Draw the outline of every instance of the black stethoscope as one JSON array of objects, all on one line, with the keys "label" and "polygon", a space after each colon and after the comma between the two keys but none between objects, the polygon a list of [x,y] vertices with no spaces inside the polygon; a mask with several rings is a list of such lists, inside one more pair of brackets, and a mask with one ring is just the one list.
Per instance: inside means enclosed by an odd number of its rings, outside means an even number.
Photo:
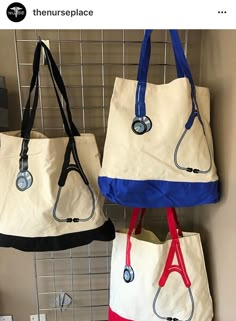
[{"label": "black stethoscope", "polygon": [[[76,223],[81,222],[85,222],[91,219],[95,212],[95,208],[96,202],[95,198],[94,193],[84,172],[81,165],[79,160],[75,142],[74,138],[69,138],[69,141],[66,150],[62,169],[58,184],[59,188],[57,193],[56,200],[55,204],[53,208],[53,216],[56,221],[61,222],[74,222]],[[57,217],[57,209],[58,205],[61,195],[62,188],[65,184],[68,174],[72,171],[76,171],[81,177],[87,187],[90,194],[91,195],[92,207],[90,214],[85,218],[61,218]],[[19,164],[21,169],[17,175],[16,182],[16,186],[19,191],[23,192],[30,188],[33,182],[33,178],[32,174],[28,171],[28,149],[29,139],[24,139],[23,138]],[[70,164],[70,160],[71,154],[76,164]]]},{"label": "black stethoscope", "polygon": [[24,191],[30,188],[33,182],[33,177],[31,173],[27,170],[25,171],[20,171],[17,175],[16,182],[16,186],[19,191]]},{"label": "black stethoscope", "polygon": [[[82,222],[86,222],[90,220],[93,216],[95,212],[95,208],[96,202],[94,194],[87,178],[83,170],[80,162],[78,156],[75,140],[73,137],[70,137],[69,140],[66,150],[64,160],[60,177],[58,183],[59,186],[58,190],[55,204],[53,208],[53,217],[56,221],[61,222],[65,222],[69,223],[73,222],[75,223]],[[59,218],[57,215],[57,209],[61,194],[62,189],[67,179],[68,175],[71,171],[76,171],[81,177],[84,183],[87,187],[91,197],[92,205],[91,211],[89,215],[85,218]],[[70,161],[71,157],[74,159],[75,163],[71,165]]]},{"label": "black stethoscope", "polygon": [[[43,42],[39,41],[36,47],[33,63],[33,74],[30,86],[30,90],[23,117],[22,124],[21,136],[24,137],[22,141],[19,164],[19,172],[16,178],[16,188],[22,192],[30,188],[33,182],[33,177],[28,168],[28,147],[30,139],[30,134],[34,120],[37,106],[39,91],[38,73],[39,72],[41,48],[43,47],[46,55],[48,68],[51,76],[57,99],[60,109],[63,122],[68,137],[68,142],[65,153],[63,165],[58,184],[59,188],[57,193],[56,200],[53,210],[53,218],[59,222],[84,222],[90,220],[93,216],[95,212],[95,208],[96,200],[92,189],[80,163],[76,147],[74,136],[79,136],[79,133],[72,120],[70,111],[68,98],[66,92],[65,86],[55,62],[48,48]],[[62,188],[65,184],[68,174],[72,171],[76,171],[81,177],[87,187],[90,194],[91,195],[92,207],[90,214],[85,218],[59,218],[57,215],[57,209],[61,194]],[[58,88],[61,93],[66,104],[67,119],[58,92]],[[35,87],[35,91],[32,109],[30,109],[30,100],[32,92]],[[70,161],[71,155],[73,158],[75,163],[71,165]]]},{"label": "black stethoscope", "polygon": [[20,154],[19,167],[19,172],[17,175],[16,182],[16,186],[19,191],[24,191],[30,188],[33,182],[33,177],[29,170],[28,169],[28,149],[29,139],[25,139],[25,137],[22,142],[21,150]]}]

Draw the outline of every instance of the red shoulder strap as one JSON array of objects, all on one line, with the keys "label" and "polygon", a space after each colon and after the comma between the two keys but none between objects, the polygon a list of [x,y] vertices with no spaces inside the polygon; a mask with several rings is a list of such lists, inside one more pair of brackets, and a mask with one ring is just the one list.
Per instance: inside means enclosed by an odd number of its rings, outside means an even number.
[{"label": "red shoulder strap", "polygon": [[126,266],[130,266],[131,265],[130,258],[131,247],[132,245],[131,240],[131,236],[135,227],[136,223],[138,220],[139,214],[141,209],[141,215],[140,220],[136,228],[135,233],[136,234],[140,234],[141,230],[141,227],[142,219],[144,215],[146,209],[142,208],[143,209],[138,208],[134,208],[132,212],[132,216],[131,216],[129,228],[127,236],[126,255]]}]

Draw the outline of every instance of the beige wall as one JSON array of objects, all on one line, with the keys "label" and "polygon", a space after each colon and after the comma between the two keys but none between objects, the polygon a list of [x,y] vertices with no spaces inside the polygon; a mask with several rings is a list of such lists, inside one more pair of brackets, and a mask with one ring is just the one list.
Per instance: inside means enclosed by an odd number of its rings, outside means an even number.
[{"label": "beige wall", "polygon": [[[14,321],[25,321],[29,320],[29,315],[36,312],[35,304],[34,285],[33,255],[30,253],[25,253],[10,249],[6,249],[0,248],[0,315],[14,315]],[[0,30],[0,37],[1,46],[0,55],[0,75],[6,77],[6,84],[8,89],[9,103],[9,127],[12,129],[19,128],[19,122],[20,118],[19,111],[19,105],[17,81],[14,42],[14,31],[4,31]]]},{"label": "beige wall", "polygon": [[36,314],[36,301],[35,292],[33,256],[32,253],[26,253],[22,252],[12,249],[5,249],[1,248],[0,251],[0,315],[13,315],[15,321],[29,321],[29,314]]},{"label": "beige wall", "polygon": [[235,321],[235,299],[236,279],[234,274],[236,270],[236,234],[235,232],[236,220],[235,210],[236,206],[236,166],[236,144],[235,140],[236,134],[236,128],[235,124],[236,116],[236,43],[236,30],[221,30],[209,31],[203,31],[201,62],[201,84],[210,88],[212,101],[211,110],[211,121],[213,132],[215,147],[215,157],[221,184],[222,194],[221,201],[215,205],[206,206],[195,209],[196,226],[200,231],[204,240],[204,244],[211,286],[215,305],[215,317],[214,321]]},{"label": "beige wall", "polygon": [[9,128],[14,129],[20,128],[19,127],[20,116],[19,109],[19,99],[17,81],[16,67],[16,63],[14,43],[14,31],[11,30],[7,31],[0,30],[0,39],[1,43],[0,58],[0,75],[6,77],[6,84],[8,89],[9,121]]}]

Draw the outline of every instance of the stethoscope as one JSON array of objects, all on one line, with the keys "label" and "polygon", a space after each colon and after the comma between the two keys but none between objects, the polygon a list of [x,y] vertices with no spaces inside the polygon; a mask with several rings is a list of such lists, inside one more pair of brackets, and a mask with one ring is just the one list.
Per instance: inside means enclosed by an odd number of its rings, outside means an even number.
[{"label": "stethoscope", "polygon": [[142,135],[150,131],[152,127],[152,123],[151,119],[147,116],[139,117],[136,116],[133,120],[132,125],[131,127],[134,133],[138,135]]},{"label": "stethoscope", "polygon": [[[195,98],[192,98],[192,111],[185,125],[185,128],[180,137],[176,145],[174,152],[174,163],[177,168],[194,174],[205,174],[209,173],[212,167],[212,157],[209,146],[208,141],[206,137],[204,126],[201,118],[197,102]],[[190,167],[182,166],[178,161],[178,157],[179,149],[184,140],[185,137],[188,131],[192,128],[195,118],[197,118],[201,126],[204,135],[209,156],[209,167],[206,169],[201,169]]]},{"label": "stethoscope", "polygon": [[[192,109],[182,134],[177,142],[174,152],[174,164],[179,170],[183,170],[193,174],[207,174],[212,169],[212,157],[206,136],[204,126],[200,114],[196,99],[196,92],[195,87],[189,67],[177,32],[176,30],[170,30],[173,48],[176,63],[178,78],[187,77],[191,86],[191,91]],[[135,98],[135,116],[133,119],[131,126],[133,132],[138,135],[142,135],[149,132],[152,127],[152,120],[146,114],[146,105],[145,100],[147,80],[147,76],[151,50],[151,41],[150,39],[152,30],[146,30],[145,33],[141,48],[138,70],[136,91]],[[178,163],[178,155],[179,149],[187,133],[191,128],[196,117],[198,119],[202,128],[209,154],[209,167],[206,169],[193,168],[193,166],[184,166]]]},{"label": "stethoscope", "polygon": [[188,321],[192,320],[192,319],[194,312],[194,301],[192,293],[191,288],[188,288],[189,295],[191,303],[191,309],[190,316],[186,319],[185,320],[176,318],[174,317],[167,316],[167,317],[159,315],[156,310],[156,305],[158,298],[158,297],[160,293],[162,288],[160,287],[159,287],[154,298],[153,303],[153,311],[156,316],[160,319],[170,321]]},{"label": "stethoscope", "polygon": [[[175,210],[170,208],[167,209],[168,222],[170,233],[172,238],[170,248],[167,257],[165,266],[162,274],[159,280],[159,286],[155,295],[152,306],[154,314],[160,319],[170,321],[191,321],[194,313],[194,300],[193,295],[191,289],[191,283],[186,270],[185,264],[178,237],[183,235],[178,222]],[[189,317],[187,319],[183,320],[170,316],[163,316],[157,312],[156,306],[160,293],[164,286],[171,272],[178,272],[181,276],[186,287],[187,287],[191,303],[191,309]],[[132,244],[131,243],[131,236],[134,229],[135,224],[138,218],[139,213],[139,209],[135,208],[133,211],[127,236],[126,251],[126,263],[123,274],[123,278],[126,283],[129,283],[133,281],[135,276],[134,271],[131,265],[130,253]],[[136,230],[136,234],[139,234],[141,230],[141,221],[144,214],[145,209],[142,209],[142,215],[138,227],[139,231]],[[176,257],[178,264],[172,264],[175,256]],[[178,234],[176,228],[176,224],[178,228]]]},{"label": "stethoscope", "polygon": [[[73,222],[75,223],[82,222],[86,222],[90,220],[93,216],[95,212],[95,208],[96,202],[94,194],[92,188],[91,188],[88,180],[82,168],[81,164],[79,160],[77,151],[75,141],[73,137],[69,137],[69,141],[66,149],[64,161],[61,173],[58,183],[59,186],[54,207],[53,208],[53,217],[56,221],[61,222],[65,222],[69,223]],[[81,177],[84,183],[87,187],[91,197],[92,204],[92,208],[90,214],[85,218],[59,218],[57,215],[57,209],[61,194],[62,189],[65,184],[68,174],[72,171],[76,171]],[[70,159],[73,157],[75,163],[73,164],[70,163]]]},{"label": "stethoscope", "polygon": [[[167,257],[166,264],[161,277],[159,281],[159,286],[154,298],[153,303],[152,305],[154,314],[160,319],[170,321],[191,321],[194,313],[194,300],[193,295],[191,289],[191,283],[187,274],[187,273],[184,262],[182,253],[178,239],[172,239],[169,252]],[[188,290],[188,293],[190,298],[191,306],[191,310],[188,318],[184,320],[173,317],[167,316],[163,316],[159,313],[157,312],[156,305],[161,291],[165,285],[170,273],[172,273],[173,272],[179,272],[182,277],[184,283]],[[175,255],[176,256],[178,263],[178,265],[173,265],[173,260]]]},{"label": "stethoscope", "polygon": [[[177,168],[194,174],[205,174],[209,173],[212,167],[212,157],[209,146],[206,136],[204,126],[201,118],[196,99],[192,98],[192,111],[187,121],[184,129],[176,145],[174,152],[174,163]],[[209,156],[209,168],[205,169],[194,168],[190,166],[184,166],[178,163],[178,155],[180,147],[183,143],[186,135],[193,125],[195,118],[197,118],[201,125],[203,133],[206,143]],[[131,128],[134,133],[138,135],[142,135],[149,132],[152,127],[152,122],[149,116],[143,115],[145,116],[135,116],[132,122]],[[137,98],[138,100],[140,95],[139,93],[143,85],[137,84]],[[135,105],[139,106],[139,102]]]},{"label": "stethoscope", "polygon": [[152,122],[150,118],[146,115],[143,115],[142,111],[144,110],[145,111],[146,109],[144,100],[146,89],[146,83],[142,82],[138,82],[137,85],[136,91],[135,114],[136,114],[133,120],[131,127],[134,133],[138,135],[142,135],[150,131],[152,127]]},{"label": "stethoscope", "polygon": [[[19,172],[16,179],[16,187],[19,191],[24,192],[32,186],[33,180],[33,176],[28,169],[28,147],[30,139],[30,132],[32,128],[38,101],[39,89],[38,73],[39,71],[41,46],[43,47],[46,55],[48,68],[51,75],[52,80],[62,117],[66,132],[68,136],[68,142],[65,153],[62,169],[58,183],[59,187],[52,213],[55,220],[59,222],[85,222],[91,219],[95,212],[95,208],[96,200],[92,189],[80,163],[74,137],[80,135],[72,120],[67,96],[64,84],[55,62],[48,48],[43,42],[39,41],[36,48],[33,64],[33,74],[30,86],[30,91],[25,110],[22,123],[22,128],[23,138],[21,146],[19,165]],[[62,188],[65,184],[68,175],[70,171],[75,171],[80,175],[90,194],[91,195],[92,207],[90,214],[85,218],[59,218],[57,215],[57,209],[61,194]],[[60,91],[66,103],[66,109],[68,118],[68,122],[58,93],[57,86]],[[35,86],[35,92],[32,109],[30,115],[30,97]],[[74,164],[69,163],[71,156],[74,160]]]},{"label": "stethoscope", "polygon": [[[129,283],[133,281],[135,276],[134,271],[131,265],[131,260],[130,256],[132,243],[131,242],[131,236],[135,227],[136,222],[137,222],[140,210],[139,208],[134,208],[133,211],[130,222],[130,224],[127,236],[126,251],[126,261],[123,273],[123,278],[126,283]],[[143,217],[145,212],[145,210],[143,207],[141,210],[141,214],[139,222],[135,230],[135,235],[140,234],[141,230],[141,226]]]},{"label": "stethoscope", "polygon": [[[171,242],[164,269],[161,276],[159,280],[159,286],[155,295],[152,306],[154,314],[160,319],[170,321],[191,321],[194,313],[194,300],[193,295],[191,289],[191,282],[188,276],[180,244],[179,239],[183,234],[178,221],[175,209],[173,208],[167,208],[167,213],[168,225],[170,233],[171,238]],[[169,276],[173,272],[179,273],[181,276],[185,286],[188,290],[189,295],[191,303],[191,309],[188,319],[182,320],[172,316],[163,316],[157,312],[156,305],[161,291],[164,287]],[[178,264],[172,264],[175,257]]]},{"label": "stethoscope", "polygon": [[17,175],[16,182],[16,186],[19,191],[24,191],[30,188],[33,182],[33,177],[29,170],[28,169],[28,145],[30,140],[28,139],[23,139],[21,147],[20,157],[19,164],[19,172]]},{"label": "stethoscope", "polygon": [[[76,223],[81,222],[85,222],[91,219],[95,212],[95,208],[96,202],[95,198],[94,193],[84,172],[81,165],[79,160],[75,142],[74,138],[70,138],[66,149],[64,161],[61,173],[58,184],[59,186],[57,194],[55,203],[52,211],[54,219],[59,222],[68,222],[66,223],[74,222]],[[57,209],[58,205],[61,195],[62,189],[65,184],[68,174],[72,171],[76,171],[81,177],[84,183],[87,187],[90,194],[91,195],[92,207],[90,214],[85,218],[59,218],[57,215]],[[28,169],[28,154],[27,156],[28,149],[29,139],[23,139],[19,162],[20,170],[17,175],[16,182],[16,186],[19,191],[23,192],[30,188],[33,182],[33,176]],[[71,154],[76,164],[71,164],[70,162]]]}]

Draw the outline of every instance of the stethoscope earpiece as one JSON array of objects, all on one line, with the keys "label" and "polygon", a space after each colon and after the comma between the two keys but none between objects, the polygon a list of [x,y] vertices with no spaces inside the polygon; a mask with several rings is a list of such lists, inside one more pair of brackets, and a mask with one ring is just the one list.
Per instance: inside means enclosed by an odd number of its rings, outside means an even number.
[{"label": "stethoscope earpiece", "polygon": [[17,176],[16,181],[16,186],[19,191],[24,191],[30,188],[33,182],[33,177],[31,173],[27,170],[25,171],[20,171]]},{"label": "stethoscope earpiece", "polygon": [[125,266],[123,274],[123,278],[126,283],[129,283],[133,281],[134,279],[134,272],[132,267],[130,266]]},{"label": "stethoscope earpiece", "polygon": [[138,135],[141,135],[149,131],[152,127],[152,123],[150,118],[146,116],[142,116],[144,117],[135,117],[133,120],[132,125],[131,127],[134,133]]}]

